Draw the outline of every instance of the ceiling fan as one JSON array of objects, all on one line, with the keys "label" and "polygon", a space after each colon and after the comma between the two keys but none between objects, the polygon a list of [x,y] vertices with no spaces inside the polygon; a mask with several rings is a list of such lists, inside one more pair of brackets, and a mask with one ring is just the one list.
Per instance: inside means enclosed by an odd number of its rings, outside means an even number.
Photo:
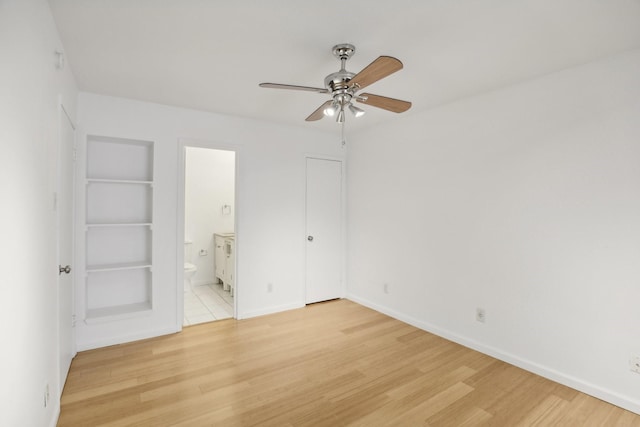
[{"label": "ceiling fan", "polygon": [[306,121],[316,121],[321,119],[325,116],[336,116],[337,123],[345,123],[345,108],[347,108],[357,117],[364,115],[365,111],[352,104],[354,100],[360,103],[380,108],[397,113],[407,111],[411,106],[411,102],[396,99],[368,93],[357,93],[362,89],[403,68],[402,62],[395,58],[388,56],[380,56],[357,74],[345,70],[346,61],[355,53],[355,47],[350,44],[339,44],[334,46],[332,52],[341,62],[341,69],[337,72],[328,75],[324,80],[325,88],[321,88],[273,83],[260,83],[259,86],[266,88],[285,89],[314,92],[324,94],[329,94],[331,98],[323,104],[306,118]]}]

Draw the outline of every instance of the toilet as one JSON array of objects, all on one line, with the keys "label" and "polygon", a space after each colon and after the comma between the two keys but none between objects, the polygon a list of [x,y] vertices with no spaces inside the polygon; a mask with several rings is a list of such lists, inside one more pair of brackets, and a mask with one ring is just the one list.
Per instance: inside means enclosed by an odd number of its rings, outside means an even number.
[{"label": "toilet", "polygon": [[192,241],[185,241],[184,244],[184,292],[192,292],[192,279],[197,271],[197,266],[192,263],[191,254]]}]

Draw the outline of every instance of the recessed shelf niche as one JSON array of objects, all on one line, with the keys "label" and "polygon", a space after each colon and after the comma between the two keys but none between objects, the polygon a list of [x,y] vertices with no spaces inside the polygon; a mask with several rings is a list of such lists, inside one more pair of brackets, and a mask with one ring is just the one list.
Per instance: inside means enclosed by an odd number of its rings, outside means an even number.
[{"label": "recessed shelf niche", "polygon": [[86,206],[85,237],[86,241],[85,322],[101,322],[149,313],[153,307],[152,254],[153,226],[153,142],[98,136],[87,136]]},{"label": "recessed shelf niche", "polygon": [[150,183],[140,183],[131,181],[125,182],[109,182],[88,180],[87,191],[87,224],[111,224],[150,223],[152,215],[152,187]]},{"label": "recessed shelf niche", "polygon": [[87,179],[126,181],[142,181],[151,182],[153,178],[153,142],[106,137],[89,136],[87,143]]}]

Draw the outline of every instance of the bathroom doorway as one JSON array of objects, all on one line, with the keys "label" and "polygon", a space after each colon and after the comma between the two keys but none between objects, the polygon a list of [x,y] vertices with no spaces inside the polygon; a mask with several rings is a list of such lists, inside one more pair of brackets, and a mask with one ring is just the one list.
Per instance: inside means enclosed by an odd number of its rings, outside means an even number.
[{"label": "bathroom doorway", "polygon": [[236,275],[235,239],[236,157],[236,151],[208,147],[204,144],[181,142],[181,149],[184,156],[182,228],[184,238],[180,240],[184,245],[178,249],[183,253],[184,267],[177,265],[183,279],[178,281],[178,291],[182,301],[182,326],[187,326],[235,317]]}]

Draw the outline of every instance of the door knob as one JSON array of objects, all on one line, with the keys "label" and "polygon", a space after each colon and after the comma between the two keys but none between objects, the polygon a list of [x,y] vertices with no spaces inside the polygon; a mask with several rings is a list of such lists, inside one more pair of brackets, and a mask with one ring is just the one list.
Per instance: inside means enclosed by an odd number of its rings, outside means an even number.
[{"label": "door knob", "polygon": [[60,265],[59,266],[59,275],[63,273],[69,274],[71,272],[71,268],[70,265],[65,265],[67,266],[63,267]]},{"label": "door knob", "polygon": [[310,235],[307,237],[308,242],[309,240],[311,243],[314,239],[314,237]]}]

